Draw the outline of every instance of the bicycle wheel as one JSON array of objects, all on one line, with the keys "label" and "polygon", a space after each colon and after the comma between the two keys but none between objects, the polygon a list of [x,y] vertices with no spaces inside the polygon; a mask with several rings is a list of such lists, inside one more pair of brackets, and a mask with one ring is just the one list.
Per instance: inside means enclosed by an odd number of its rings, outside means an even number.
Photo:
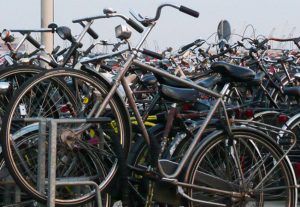
[{"label": "bicycle wheel", "polygon": [[11,98],[15,90],[18,88],[30,78],[39,73],[45,70],[45,69],[40,67],[34,66],[23,66],[19,65],[15,66],[12,66],[0,69],[0,83],[4,83],[8,84],[8,88],[0,93],[0,116],[2,117],[5,113],[5,109],[8,105],[9,101]]},{"label": "bicycle wheel", "polygon": [[[288,104],[293,105],[297,105],[299,104],[299,100],[297,98],[285,95],[286,94],[282,94],[282,92],[275,88],[271,88],[269,93],[276,104],[280,107],[285,106]],[[280,82],[275,82],[279,85],[282,85],[283,87],[288,86],[296,86],[300,84],[295,78],[294,75],[296,75],[292,73],[291,75],[290,73],[291,79],[291,81],[287,78],[285,74],[283,74],[282,73]],[[268,99],[267,103],[267,107],[272,107],[272,105],[270,101]]]},{"label": "bicycle wheel", "polygon": [[[37,200],[42,202],[46,202],[47,188],[47,184],[44,192],[39,192],[37,184],[38,158],[38,143],[40,136],[36,131],[32,132],[32,138],[21,145],[17,145],[29,135],[23,132],[34,125],[38,122],[31,123],[25,122],[23,118],[41,118],[70,119],[79,118],[81,119],[99,117],[96,113],[104,98],[110,89],[107,83],[101,81],[84,72],[67,69],[56,69],[58,70],[45,72],[38,75],[28,81],[17,91],[8,108],[6,116],[4,118],[2,134],[3,138],[2,143],[5,161],[10,172],[16,181],[16,183]],[[117,172],[118,166],[118,153],[115,149],[119,142],[126,149],[129,145],[130,129],[128,113],[120,97],[116,93],[113,97],[101,115],[107,121],[99,121],[88,125],[78,124],[59,124],[57,129],[58,133],[57,142],[57,166],[56,171],[57,179],[64,180],[70,177],[75,180],[91,180],[97,182],[101,190],[105,190]],[[80,205],[91,200],[94,196],[94,190],[88,186],[68,187],[62,186],[56,188],[56,203],[60,205]],[[25,134],[17,140],[13,137],[21,133]],[[47,136],[44,143],[47,150],[49,141]],[[46,168],[46,184],[48,177],[48,173]],[[79,128],[85,126],[84,130],[78,131]],[[46,167],[48,161],[46,152]],[[47,127],[46,135],[49,129]]]},{"label": "bicycle wheel", "polygon": [[[0,206],[7,206],[14,205],[17,203],[18,206],[30,206],[37,202],[31,199],[33,198],[27,194],[23,191],[18,192],[19,188],[16,184],[12,179],[6,167],[4,159],[3,158],[1,153],[0,155],[0,183],[1,181],[0,190]],[[102,197],[102,206],[108,207],[111,206],[111,199],[109,194],[103,194]],[[94,207],[98,205],[94,202],[90,202],[82,206],[83,207]],[[18,145],[21,145],[30,139],[32,139],[31,136],[27,136],[26,138],[19,142],[18,141]]]},{"label": "bicycle wheel", "polygon": [[[141,173],[133,170],[130,174],[129,185],[129,203],[131,207],[140,206],[144,206],[146,198],[148,193],[149,181],[147,177]],[[144,170],[151,164],[151,155],[149,149],[149,147],[141,135],[137,134],[136,137],[135,142],[132,147],[128,156],[128,163],[129,165],[139,169]],[[156,139],[156,136],[162,132],[163,132],[164,126],[159,124],[148,129],[149,137]]]},{"label": "bicycle wheel", "polygon": [[185,178],[185,182],[192,185],[193,188],[186,188],[189,206],[217,206],[217,204],[227,206],[295,206],[297,202],[297,192],[295,176],[288,158],[284,158],[280,161],[283,156],[282,152],[273,140],[257,130],[242,127],[233,129],[233,137],[229,138],[225,133],[215,133],[209,136],[200,144],[187,169]]},{"label": "bicycle wheel", "polygon": [[[293,163],[300,163],[299,155],[300,151],[299,135],[300,133],[300,114],[297,114],[292,117],[283,125],[282,129],[286,130],[290,130],[291,131],[296,135],[297,139],[296,145],[295,146],[290,152],[288,155],[290,159]],[[297,176],[299,180],[299,172],[297,172]],[[280,138],[283,136],[281,135],[278,137]]]},{"label": "bicycle wheel", "polygon": [[[153,166],[153,160],[151,152],[149,147],[143,138],[139,136],[135,143],[133,145],[128,157],[128,164],[133,168],[130,174],[129,183],[130,192],[129,190],[129,206],[134,207],[145,206],[147,202],[147,199],[151,200],[152,205],[157,206],[165,206],[163,207],[172,206],[178,206],[179,201],[175,199],[174,194],[176,194],[176,189],[171,186],[165,186],[161,185],[155,181],[151,177],[146,175],[146,171],[149,166]],[[164,125],[158,125],[151,127],[148,131],[152,141],[155,139],[159,143],[161,140],[164,131]]]}]

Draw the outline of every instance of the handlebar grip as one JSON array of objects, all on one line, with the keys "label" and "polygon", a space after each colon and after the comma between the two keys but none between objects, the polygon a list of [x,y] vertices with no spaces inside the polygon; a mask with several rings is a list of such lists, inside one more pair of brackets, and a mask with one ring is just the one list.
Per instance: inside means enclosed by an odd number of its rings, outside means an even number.
[{"label": "handlebar grip", "polygon": [[224,55],[232,50],[233,49],[229,48],[227,49],[222,52],[221,52],[218,54],[210,56],[210,60],[212,60],[220,57]]},{"label": "handlebar grip", "polygon": [[[38,49],[41,47],[40,43],[35,40],[34,38],[29,35],[26,39],[35,47]],[[23,33],[23,35],[26,33],[21,32],[22,35]]]},{"label": "handlebar grip", "polygon": [[163,56],[161,54],[145,49],[142,50],[144,51],[140,51],[144,54],[161,60],[162,58],[163,60]]},{"label": "handlebar grip", "polygon": [[55,55],[58,56],[59,56],[65,53],[68,49],[69,48],[65,48],[63,49],[59,52]]},{"label": "handlebar grip", "polygon": [[181,5],[179,9],[179,11],[180,11],[187,14],[192,16],[196,18],[200,17],[199,16],[199,12],[196,11],[187,7]]},{"label": "handlebar grip", "polygon": [[180,52],[183,52],[195,45],[195,43],[193,42],[191,43],[190,43],[182,47],[181,46]]},{"label": "handlebar grip", "polygon": [[[88,34],[94,39],[98,39],[99,36],[98,35],[92,28],[89,28],[87,31]],[[85,24],[83,22],[79,22],[79,24],[83,27],[85,27]]]},{"label": "handlebar grip", "polygon": [[297,43],[300,41],[300,37],[296,37],[298,38],[295,38],[294,42],[298,42]]},{"label": "handlebar grip", "polygon": [[112,71],[112,67],[111,69],[110,67],[106,65],[102,65],[99,67],[107,71]]},{"label": "handlebar grip", "polygon": [[125,22],[128,24],[138,32],[141,33],[145,30],[138,24],[133,20],[130,18]]},{"label": "handlebar grip", "polygon": [[58,66],[58,64],[51,60],[49,64],[49,67],[50,65],[53,69],[54,68]]},{"label": "handlebar grip", "polygon": [[91,51],[95,46],[93,43],[89,48],[88,46],[88,49],[83,53],[86,55],[90,53]]},{"label": "handlebar grip", "polygon": [[267,38],[265,39],[261,42],[257,44],[257,48],[260,48],[266,44],[269,40]]},{"label": "handlebar grip", "polygon": [[60,46],[56,46],[51,53],[52,55],[56,55],[56,52],[57,54],[60,48]]},{"label": "handlebar grip", "polygon": [[37,54],[37,53],[41,50],[37,49],[35,50],[29,54],[28,53],[28,57],[31,57]]},{"label": "handlebar grip", "polygon": [[94,39],[98,39],[99,36],[98,35],[93,29],[89,28],[87,31],[90,36]]},{"label": "handlebar grip", "polygon": [[211,60],[213,60],[220,57],[220,55],[213,55],[208,58]]}]

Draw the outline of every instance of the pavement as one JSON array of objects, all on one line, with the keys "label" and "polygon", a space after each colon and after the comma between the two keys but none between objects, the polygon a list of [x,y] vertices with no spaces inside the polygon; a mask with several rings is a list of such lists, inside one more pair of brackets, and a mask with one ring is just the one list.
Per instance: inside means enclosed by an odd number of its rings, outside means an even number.
[{"label": "pavement", "polygon": [[[264,207],[283,207],[285,206],[284,202],[277,201],[273,201],[271,202],[265,202]],[[119,202],[114,203],[113,207],[122,207],[122,203],[118,201]],[[300,207],[300,204],[299,201],[297,207]]]}]

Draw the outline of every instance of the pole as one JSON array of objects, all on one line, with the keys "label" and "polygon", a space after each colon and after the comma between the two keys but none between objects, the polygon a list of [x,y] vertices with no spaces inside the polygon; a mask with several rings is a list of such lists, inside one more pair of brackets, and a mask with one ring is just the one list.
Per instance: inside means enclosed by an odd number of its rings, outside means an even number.
[{"label": "pole", "polygon": [[[47,28],[49,24],[53,22],[54,20],[54,0],[41,0],[41,27],[43,28]],[[53,35],[54,34],[46,32],[48,33],[42,33],[41,37],[41,41],[44,46],[45,46],[45,50],[48,52],[52,52],[54,43],[54,40]]]}]

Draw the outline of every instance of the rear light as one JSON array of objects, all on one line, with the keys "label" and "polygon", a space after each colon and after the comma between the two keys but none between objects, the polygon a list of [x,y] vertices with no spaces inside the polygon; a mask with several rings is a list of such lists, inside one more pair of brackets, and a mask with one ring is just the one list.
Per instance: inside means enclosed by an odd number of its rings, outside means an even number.
[{"label": "rear light", "polygon": [[182,105],[182,109],[183,113],[185,111],[187,111],[191,109],[191,105],[187,103],[185,103]]},{"label": "rear light", "polygon": [[0,65],[3,65],[6,61],[7,60],[3,57],[1,58],[0,59]]},{"label": "rear light", "polygon": [[242,118],[242,111],[239,109],[235,109],[235,118],[240,119]]},{"label": "rear light", "polygon": [[65,105],[61,107],[60,111],[63,113],[65,113],[70,112],[69,107],[66,105]]},{"label": "rear light", "polygon": [[268,71],[270,74],[274,74],[276,71],[276,67],[273,65],[271,65],[268,70]]},{"label": "rear light", "polygon": [[240,161],[242,172],[245,172],[245,158],[246,157],[242,156],[240,157]]},{"label": "rear light", "polygon": [[299,178],[300,176],[300,163],[297,163],[294,165],[296,177]]},{"label": "rear light", "polygon": [[92,145],[95,145],[100,144],[100,139],[99,141],[98,137],[94,137],[96,138],[92,138],[88,140],[88,143]]},{"label": "rear light", "polygon": [[289,117],[287,115],[281,114],[277,116],[277,121],[280,123],[286,123],[289,119]]},{"label": "rear light", "polygon": [[119,70],[120,66],[119,64],[113,64],[112,66],[112,70],[115,71]]},{"label": "rear light", "polygon": [[246,118],[253,118],[254,114],[254,113],[253,109],[246,109],[248,110],[244,111],[244,116],[245,114]]},{"label": "rear light", "polygon": [[70,104],[66,104],[60,108],[60,111],[63,113],[70,113],[73,117],[75,114],[75,112]]},{"label": "rear light", "polygon": [[208,100],[209,98],[209,96],[203,95],[202,94],[201,99]]}]

